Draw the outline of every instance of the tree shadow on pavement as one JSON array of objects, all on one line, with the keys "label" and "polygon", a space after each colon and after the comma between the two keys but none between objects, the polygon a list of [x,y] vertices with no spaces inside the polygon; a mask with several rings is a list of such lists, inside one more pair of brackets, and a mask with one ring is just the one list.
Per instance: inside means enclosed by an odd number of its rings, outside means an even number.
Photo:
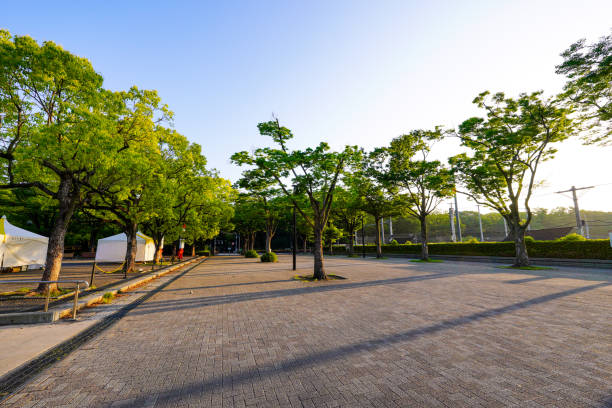
[{"label": "tree shadow on pavement", "polygon": [[172,300],[154,301],[149,301],[141,305],[129,314],[135,315],[148,314],[161,312],[182,310],[207,306],[232,303],[242,302],[254,300],[275,298],[313,293],[326,292],[359,288],[375,286],[397,284],[436,279],[451,276],[457,276],[457,273],[441,273],[433,274],[361,282],[343,283],[340,281],[321,282],[316,284],[322,286],[306,286],[289,289],[282,289],[259,292],[254,292],[224,295]]},{"label": "tree shadow on pavement", "polygon": [[[388,336],[381,337],[350,344],[284,361],[276,362],[272,365],[251,368],[234,374],[218,376],[207,381],[181,385],[180,387],[163,392],[158,395],[157,403],[165,404],[203,393],[213,393],[226,384],[236,384],[255,381],[272,376],[281,371],[291,371],[315,365],[329,361],[342,359],[350,355],[375,350],[389,345],[413,340],[428,335],[510,313],[565,297],[612,285],[611,283],[600,283],[584,287],[575,288],[526,300],[501,307],[490,309],[459,317],[445,320],[435,324],[409,330]],[[604,407],[609,405],[610,399],[603,401]]]}]

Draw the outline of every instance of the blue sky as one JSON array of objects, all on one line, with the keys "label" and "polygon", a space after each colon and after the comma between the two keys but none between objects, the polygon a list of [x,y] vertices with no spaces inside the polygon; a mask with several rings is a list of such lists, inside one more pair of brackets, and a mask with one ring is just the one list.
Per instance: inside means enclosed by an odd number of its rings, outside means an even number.
[{"label": "blue sky", "polygon": [[[234,151],[256,148],[269,142],[257,133],[256,124],[275,115],[296,134],[295,146],[314,145],[325,139],[335,148],[354,143],[370,149],[412,129],[444,125],[452,128],[477,112],[470,102],[481,90],[504,91],[509,94],[542,89],[552,94],[560,89],[564,80],[553,72],[560,53],[578,38],[596,39],[612,29],[612,2],[606,1],[276,1],[180,1],[28,2],[27,9],[20,1],[2,4],[0,26],[18,35],[28,34],[40,41],[49,39],[92,61],[110,89],[125,89],[132,85],[156,90],[175,113],[175,128],[202,146],[210,164],[234,182],[241,172],[228,161]],[[543,186],[533,203],[541,207],[570,206],[572,201],[551,193],[572,186],[611,183],[609,158],[612,148],[582,147],[578,142],[562,145],[556,160],[542,167]],[[612,184],[588,191],[581,199],[582,209],[612,210]],[[450,141],[438,147],[437,154],[442,158],[457,151],[456,143]],[[471,207],[464,199],[460,206]]]}]

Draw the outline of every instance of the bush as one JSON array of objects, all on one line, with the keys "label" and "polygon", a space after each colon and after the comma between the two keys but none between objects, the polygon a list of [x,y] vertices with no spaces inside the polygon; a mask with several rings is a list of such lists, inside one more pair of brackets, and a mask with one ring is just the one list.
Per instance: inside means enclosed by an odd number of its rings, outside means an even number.
[{"label": "bush", "polygon": [[395,245],[393,246],[398,245],[399,245],[398,241],[394,239],[390,241],[390,245]]},{"label": "bush", "polygon": [[110,304],[115,297],[115,294],[111,292],[107,292],[103,295],[102,300],[102,302],[106,304]]},{"label": "bush", "polygon": [[208,250],[197,250],[196,253],[196,255],[201,256],[210,256],[210,251]]},{"label": "bush", "polygon": [[567,242],[571,242],[586,241],[586,238],[576,233],[571,233],[567,235],[556,240],[556,241]]},{"label": "bush", "polygon": [[479,242],[477,238],[472,236],[468,236],[464,237],[462,242],[467,243],[477,243]]},{"label": "bush", "polygon": [[[536,241],[529,237],[526,242],[529,257],[538,258],[596,259],[612,259],[612,249],[608,239],[577,241],[560,240],[550,241]],[[515,253],[514,242],[489,242],[469,243],[464,242],[460,243],[429,243],[429,255],[487,256],[514,257]],[[421,250],[420,244],[387,245],[382,246],[383,254],[396,254],[419,255]],[[365,253],[376,253],[376,247],[372,245],[365,245]],[[355,254],[360,254],[364,247],[357,244],[354,248]],[[335,246],[334,251],[343,251],[343,246]]]},{"label": "bush", "polygon": [[410,240],[406,240],[404,243],[404,245],[411,245],[412,243]]},{"label": "bush", "polygon": [[247,258],[257,258],[259,257],[258,253],[254,250],[247,250],[244,256]]},{"label": "bush", "polygon": [[531,243],[535,242],[535,239],[533,237],[529,236],[525,236],[525,242],[527,243]]},{"label": "bush", "polygon": [[273,252],[267,252],[269,253],[264,253],[261,257],[261,262],[277,262],[278,259],[276,254]]}]

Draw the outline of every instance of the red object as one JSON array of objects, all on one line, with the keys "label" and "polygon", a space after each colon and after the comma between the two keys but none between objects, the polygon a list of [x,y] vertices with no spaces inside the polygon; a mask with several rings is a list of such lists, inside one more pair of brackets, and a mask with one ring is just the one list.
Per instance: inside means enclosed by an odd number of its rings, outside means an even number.
[{"label": "red object", "polygon": [[178,255],[178,259],[180,260],[184,259],[183,258],[184,249],[182,247],[180,250],[179,248]]}]

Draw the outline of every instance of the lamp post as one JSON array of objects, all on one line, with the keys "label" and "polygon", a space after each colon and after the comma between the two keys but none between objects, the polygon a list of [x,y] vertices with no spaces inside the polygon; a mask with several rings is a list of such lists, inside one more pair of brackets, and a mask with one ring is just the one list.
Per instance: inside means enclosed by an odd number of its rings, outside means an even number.
[{"label": "lamp post", "polygon": [[364,221],[364,217],[363,214],[361,218],[362,228],[362,257],[365,258],[366,258],[365,239]]},{"label": "lamp post", "polygon": [[[293,234],[292,239],[292,270],[295,271],[296,269],[297,242],[296,216],[296,207],[295,202],[294,200],[292,212],[293,211],[292,217],[293,215],[293,225],[292,230]],[[294,186],[293,192],[295,196],[297,192],[297,186],[294,185]]]}]

